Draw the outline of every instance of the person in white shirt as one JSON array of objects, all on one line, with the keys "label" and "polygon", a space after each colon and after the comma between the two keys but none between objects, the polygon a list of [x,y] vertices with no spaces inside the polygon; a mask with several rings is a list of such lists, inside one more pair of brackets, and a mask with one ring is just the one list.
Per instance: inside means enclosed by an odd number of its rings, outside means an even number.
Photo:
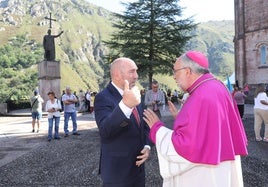
[{"label": "person in white shirt", "polygon": [[[263,140],[264,142],[268,142],[268,98],[265,92],[265,85],[263,84],[258,84],[254,97],[254,128],[256,141],[260,141]],[[265,126],[264,138],[262,139],[260,131],[261,131],[261,127],[263,122],[264,122]]]},{"label": "person in white shirt", "polygon": [[181,108],[183,105],[186,101],[189,96],[189,93],[185,92],[183,95],[182,99],[179,99],[179,100],[181,104]]},{"label": "person in white shirt", "polygon": [[53,91],[49,91],[47,95],[48,95],[49,99],[46,104],[46,110],[48,113],[48,125],[49,123],[48,132],[48,141],[51,141],[52,137],[53,126],[53,122],[55,122],[55,126],[54,139],[60,139],[59,132],[60,113],[61,108],[61,104],[60,100],[59,100],[55,98],[55,94]]},{"label": "person in white shirt", "polygon": [[79,105],[79,112],[84,112],[85,108],[85,92],[84,94],[83,90],[80,90],[78,95]]},{"label": "person in white shirt", "polygon": [[91,93],[89,89],[88,89],[85,95],[85,104],[86,112],[90,112],[91,98]]}]

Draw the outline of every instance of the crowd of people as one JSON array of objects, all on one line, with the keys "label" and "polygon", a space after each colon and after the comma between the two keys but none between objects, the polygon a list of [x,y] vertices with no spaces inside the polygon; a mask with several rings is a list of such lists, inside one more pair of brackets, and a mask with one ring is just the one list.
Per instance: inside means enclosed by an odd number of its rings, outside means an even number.
[{"label": "crowd of people", "polygon": [[[261,83],[259,84],[258,84],[255,90],[254,97],[254,124],[255,140],[258,142],[262,141],[264,142],[268,142],[268,85],[266,85],[262,83]],[[248,96],[250,92],[249,84],[245,83],[244,88],[239,87],[235,85],[233,90],[232,95],[237,105],[241,119],[244,119],[244,114],[245,100]],[[262,137],[261,132],[262,124],[264,124],[264,134]]]},{"label": "crowd of people", "polygon": [[[95,119],[94,108],[94,100],[97,92],[92,92],[88,89],[85,91],[79,90],[78,95],[75,90],[72,94],[70,87],[66,87],[66,89],[62,91],[62,94],[58,99],[53,91],[49,91],[47,94],[49,99],[45,104],[44,100],[40,95],[38,90],[34,90],[34,96],[31,97],[30,101],[32,108],[31,107],[32,117],[32,132],[38,133],[43,113],[43,105],[45,105],[44,111],[48,113],[47,117],[48,119],[48,134],[47,138],[49,142],[54,138],[60,140],[59,131],[59,127],[61,112],[63,112],[64,120],[64,137],[68,137],[69,133],[68,127],[68,123],[71,117],[73,125],[73,135],[80,135],[77,131],[77,127],[76,114],[78,112],[82,113],[87,112],[89,113],[91,119]],[[142,102],[142,109],[146,109],[148,107],[155,111],[161,119],[161,109],[165,110],[168,100],[177,103],[182,103],[181,97],[181,93],[176,90],[172,93],[170,89],[166,92],[162,89],[159,88],[159,84],[155,79],[152,83],[151,88],[146,92],[144,88],[140,91]],[[54,130],[54,136],[51,134]],[[37,128],[35,127],[37,124]]]},{"label": "crowd of people", "polygon": [[[91,92],[88,89],[85,93],[80,89],[78,97],[74,91],[72,94],[70,86],[63,90],[61,97],[57,98],[53,91],[49,91],[47,94],[49,98],[45,104],[44,110],[47,112],[48,126],[48,133],[47,140],[50,141],[54,138],[54,139],[58,140],[61,138],[59,134],[59,127],[61,112],[63,112],[64,120],[64,137],[69,137],[69,131],[68,124],[71,117],[73,127],[72,131],[72,135],[79,135],[77,128],[77,112],[87,112],[90,114],[90,118],[94,118],[94,99],[97,92]],[[39,132],[40,122],[42,115],[42,111],[44,100],[39,93],[38,90],[34,90],[34,95],[30,98],[32,118],[32,132]],[[35,124],[37,124],[37,129],[35,128]],[[54,128],[54,136],[53,133],[53,126]]]}]

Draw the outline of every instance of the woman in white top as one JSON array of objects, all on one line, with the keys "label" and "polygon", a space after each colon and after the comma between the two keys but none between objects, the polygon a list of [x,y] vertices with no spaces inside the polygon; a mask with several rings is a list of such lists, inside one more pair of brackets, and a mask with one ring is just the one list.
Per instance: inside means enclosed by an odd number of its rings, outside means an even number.
[{"label": "woman in white top", "polygon": [[[265,88],[264,84],[258,84],[254,97],[254,129],[255,133],[256,141],[261,141],[262,139],[264,142],[268,142],[268,98],[265,92]],[[260,134],[262,123],[263,121],[265,125],[265,131],[263,140],[262,138]]]},{"label": "woman in white top", "polygon": [[46,104],[46,110],[48,113],[48,125],[49,123],[48,132],[48,141],[51,141],[52,137],[53,121],[55,121],[55,126],[54,139],[60,139],[59,134],[59,128],[60,116],[61,104],[60,100],[59,100],[55,98],[55,93],[53,91],[49,91],[47,95],[48,95],[49,99]]}]

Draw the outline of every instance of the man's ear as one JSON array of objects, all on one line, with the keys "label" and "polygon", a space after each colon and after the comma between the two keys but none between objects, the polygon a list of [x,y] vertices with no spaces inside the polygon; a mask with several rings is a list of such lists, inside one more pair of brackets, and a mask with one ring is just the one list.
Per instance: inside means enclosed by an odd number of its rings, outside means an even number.
[{"label": "man's ear", "polygon": [[123,79],[122,74],[123,73],[119,70],[116,70],[114,73],[114,79],[118,81],[121,81]]}]

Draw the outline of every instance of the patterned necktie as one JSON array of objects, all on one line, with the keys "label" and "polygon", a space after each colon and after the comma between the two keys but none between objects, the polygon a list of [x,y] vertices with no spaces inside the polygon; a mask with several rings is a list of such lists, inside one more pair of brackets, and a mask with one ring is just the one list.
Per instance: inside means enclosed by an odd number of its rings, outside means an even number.
[{"label": "patterned necktie", "polygon": [[134,107],[132,112],[139,126],[140,126],[140,118],[136,107]]}]

